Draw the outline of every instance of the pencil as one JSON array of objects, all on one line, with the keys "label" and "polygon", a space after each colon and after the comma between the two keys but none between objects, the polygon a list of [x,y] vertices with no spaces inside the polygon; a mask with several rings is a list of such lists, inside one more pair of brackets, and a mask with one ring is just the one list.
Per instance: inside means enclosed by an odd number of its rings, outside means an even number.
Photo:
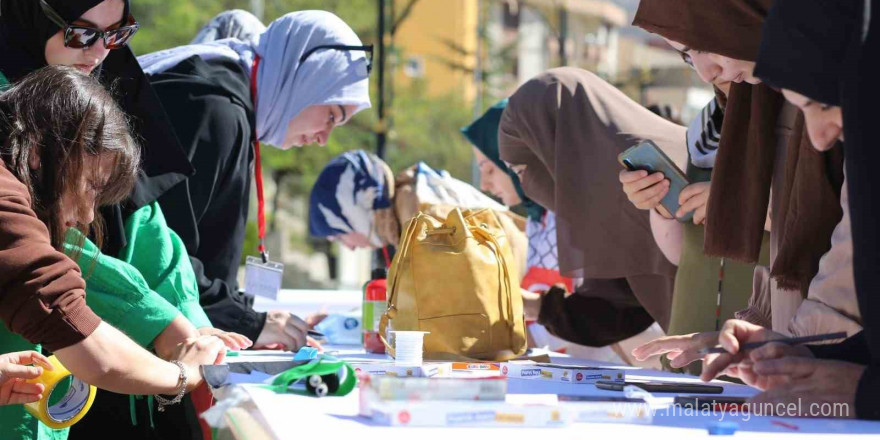
[{"label": "pencil", "polygon": [[[743,344],[739,352],[755,349],[772,342],[777,342],[789,345],[798,345],[812,342],[816,342],[839,339],[844,339],[848,336],[846,332],[837,332],[833,333],[809,336],[778,339],[774,340],[768,340]],[[703,355],[710,354],[728,353],[723,347],[713,347],[700,350],[699,353]]]}]

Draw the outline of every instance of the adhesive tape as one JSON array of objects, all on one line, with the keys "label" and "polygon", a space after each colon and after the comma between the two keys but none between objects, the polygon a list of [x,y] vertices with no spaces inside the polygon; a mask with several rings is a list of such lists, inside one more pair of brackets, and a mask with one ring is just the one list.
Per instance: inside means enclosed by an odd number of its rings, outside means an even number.
[{"label": "adhesive tape", "polygon": [[[49,361],[55,369],[50,371],[44,368],[41,376],[28,382],[44,384],[45,388],[42,399],[25,405],[25,409],[44,424],[53,429],[61,429],[69,427],[78,422],[88,411],[93,403],[96,392],[96,388],[72,376],[70,372],[61,364],[55,356],[49,356]],[[66,393],[59,399],[53,394],[59,386],[58,392],[63,392],[63,384],[69,384]],[[50,397],[53,402],[50,406]]]}]

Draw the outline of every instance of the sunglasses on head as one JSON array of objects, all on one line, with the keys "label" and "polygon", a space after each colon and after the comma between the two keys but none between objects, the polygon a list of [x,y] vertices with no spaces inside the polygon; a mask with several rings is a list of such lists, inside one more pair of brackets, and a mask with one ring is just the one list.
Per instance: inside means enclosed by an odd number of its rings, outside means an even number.
[{"label": "sunglasses on head", "polygon": [[85,49],[90,47],[95,44],[98,40],[102,39],[106,48],[111,50],[124,47],[139,29],[139,25],[132,15],[128,15],[125,26],[110,30],[102,30],[94,27],[71,24],[67,23],[45,0],[40,0],[40,4],[43,11],[49,20],[64,30],[64,43],[65,47],[77,49]]},{"label": "sunglasses on head", "polygon": [[302,55],[299,61],[301,64],[312,54],[319,50],[326,50],[328,49],[346,51],[364,51],[368,55],[367,58],[366,72],[368,76],[372,70],[373,49],[373,45],[354,46],[340,45],[321,45],[312,48]]}]

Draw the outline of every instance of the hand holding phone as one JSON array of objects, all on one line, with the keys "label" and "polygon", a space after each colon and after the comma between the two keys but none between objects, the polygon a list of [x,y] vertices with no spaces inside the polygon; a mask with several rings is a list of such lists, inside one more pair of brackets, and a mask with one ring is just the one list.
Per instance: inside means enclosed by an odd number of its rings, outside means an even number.
[{"label": "hand holding phone", "polygon": [[654,209],[664,217],[669,219],[673,218],[672,213],[668,213],[661,203],[662,199],[666,196],[669,190],[669,182],[662,173],[656,172],[652,174],[642,170],[631,171],[628,165],[624,165],[628,168],[621,171],[619,175],[619,180],[622,185],[622,188],[628,199],[637,209],[644,210],[650,210]]},{"label": "hand holding phone", "polygon": [[[665,153],[653,141],[647,140],[626,150],[617,157],[620,164],[631,171],[643,170],[649,173],[648,177],[655,180],[661,185],[666,185],[667,190],[660,203],[669,213],[675,214],[680,208],[679,200],[681,192],[690,183],[685,175]],[[677,219],[682,222],[689,221],[693,218],[693,212],[689,212]],[[655,184],[649,191],[662,192],[663,186],[659,187]],[[652,176],[655,172],[661,173],[665,179]],[[651,182],[647,179],[646,183]]]}]

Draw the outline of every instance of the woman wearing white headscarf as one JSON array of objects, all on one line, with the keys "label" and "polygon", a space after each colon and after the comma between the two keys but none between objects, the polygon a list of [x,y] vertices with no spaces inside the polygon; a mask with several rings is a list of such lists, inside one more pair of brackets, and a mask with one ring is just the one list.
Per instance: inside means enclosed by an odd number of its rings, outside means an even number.
[{"label": "woman wearing white headscarf", "polygon": [[214,41],[230,38],[234,38],[243,41],[250,41],[257,45],[259,36],[266,31],[266,26],[254,15],[244,10],[236,9],[222,12],[216,16],[200,29],[196,36],[190,43],[190,45],[208,43]]},{"label": "woman wearing white headscarf", "polygon": [[365,54],[368,50],[349,26],[332,13],[321,11],[302,11],[285,15],[271,23],[267,29],[253,41],[226,39],[204,44],[188,45],[141,56],[139,60],[168,114],[178,137],[197,173],[168,192],[158,201],[167,213],[168,224],[184,240],[198,278],[201,304],[212,322],[220,329],[235,329],[255,342],[255,346],[282,345],[294,351],[306,343],[307,324],[283,311],[255,312],[252,307],[253,298],[239,293],[236,280],[245,235],[252,168],[260,141],[282,149],[314,143],[324,144],[334,127],[347,122],[356,113],[370,106],[368,87],[369,62]]}]

